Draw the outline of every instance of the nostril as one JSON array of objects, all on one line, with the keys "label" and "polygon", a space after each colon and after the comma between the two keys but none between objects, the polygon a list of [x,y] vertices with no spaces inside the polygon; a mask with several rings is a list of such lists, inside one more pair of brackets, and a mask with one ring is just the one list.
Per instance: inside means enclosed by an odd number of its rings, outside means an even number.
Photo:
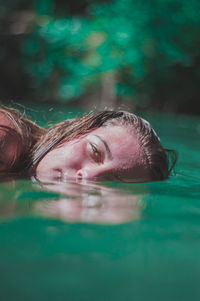
[{"label": "nostril", "polygon": [[83,170],[79,170],[79,172],[78,170],[76,174],[77,178],[82,178],[80,179],[84,178],[87,178],[87,172]]},{"label": "nostril", "polygon": [[83,176],[83,173],[80,171],[77,172],[77,177],[80,178],[84,177]]}]

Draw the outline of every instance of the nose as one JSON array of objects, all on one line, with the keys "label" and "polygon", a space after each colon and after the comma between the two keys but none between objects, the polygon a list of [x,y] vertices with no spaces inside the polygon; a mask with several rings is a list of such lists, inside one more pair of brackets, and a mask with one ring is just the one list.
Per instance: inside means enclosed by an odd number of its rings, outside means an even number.
[{"label": "nose", "polygon": [[76,177],[81,179],[82,178],[88,178],[87,172],[86,172],[83,170],[79,170],[78,172],[77,170]]},{"label": "nose", "polygon": [[77,171],[76,176],[78,178],[83,179],[81,178],[86,179],[92,179],[94,178],[101,179],[99,178],[103,179],[107,179],[108,177],[108,173],[109,175],[108,171],[103,170],[99,168],[100,169],[96,168],[98,169],[81,169]]}]

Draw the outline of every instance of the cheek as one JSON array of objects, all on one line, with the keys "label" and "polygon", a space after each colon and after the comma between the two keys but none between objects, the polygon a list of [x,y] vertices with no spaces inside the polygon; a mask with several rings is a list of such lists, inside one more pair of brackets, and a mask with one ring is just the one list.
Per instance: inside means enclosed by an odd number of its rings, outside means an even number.
[{"label": "cheek", "polygon": [[60,158],[57,155],[55,150],[54,150],[52,151],[51,151],[40,160],[36,168],[36,172],[37,174],[40,173],[48,172],[50,170],[56,167],[56,165],[60,162],[58,162],[57,158]]},{"label": "cheek", "polygon": [[82,167],[85,163],[87,159],[86,148],[86,143],[82,142],[83,143],[69,143],[51,151],[41,160],[36,168],[36,172],[37,174],[47,172],[49,172],[56,169],[71,170],[78,170],[82,168]]},{"label": "cheek", "polygon": [[76,143],[72,144],[70,148],[68,149],[67,156],[67,165],[72,168],[77,170],[81,168],[84,164],[84,163],[87,159],[86,147],[86,143],[82,142],[83,143]]}]

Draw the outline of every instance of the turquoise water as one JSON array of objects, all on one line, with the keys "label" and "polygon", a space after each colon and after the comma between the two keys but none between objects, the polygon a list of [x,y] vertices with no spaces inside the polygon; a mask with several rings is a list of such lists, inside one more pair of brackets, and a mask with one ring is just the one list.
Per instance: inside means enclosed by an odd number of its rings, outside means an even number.
[{"label": "turquoise water", "polygon": [[[146,116],[151,120],[165,146],[176,149],[179,154],[179,160],[175,172],[168,181],[142,184],[98,183],[87,182],[80,184],[73,183],[47,184],[33,183],[27,180],[22,180],[0,183],[0,300],[60,300],[81,301],[164,300],[200,300],[200,292],[200,159],[199,155],[200,145],[200,119],[182,116],[162,115]],[[55,120],[66,116],[65,112],[49,111],[49,119]],[[32,115],[36,120],[44,118],[33,111]]]}]

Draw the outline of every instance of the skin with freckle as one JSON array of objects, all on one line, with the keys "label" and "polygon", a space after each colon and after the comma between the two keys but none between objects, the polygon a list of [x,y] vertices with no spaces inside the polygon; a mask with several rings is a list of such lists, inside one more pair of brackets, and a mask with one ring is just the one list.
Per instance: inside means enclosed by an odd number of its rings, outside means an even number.
[{"label": "skin with freckle", "polygon": [[[148,174],[146,168],[145,160],[143,152],[139,144],[138,139],[134,139],[133,134],[128,131],[125,127],[119,126],[109,126],[96,129],[85,135],[69,142],[66,142],[49,152],[39,163],[36,169],[36,178],[43,181],[48,176],[58,178],[65,180],[72,177],[79,178],[92,178],[114,180],[117,178],[122,180],[133,181],[138,178],[143,179],[147,178]],[[94,152],[93,145],[100,155],[101,156],[97,159]]]}]

